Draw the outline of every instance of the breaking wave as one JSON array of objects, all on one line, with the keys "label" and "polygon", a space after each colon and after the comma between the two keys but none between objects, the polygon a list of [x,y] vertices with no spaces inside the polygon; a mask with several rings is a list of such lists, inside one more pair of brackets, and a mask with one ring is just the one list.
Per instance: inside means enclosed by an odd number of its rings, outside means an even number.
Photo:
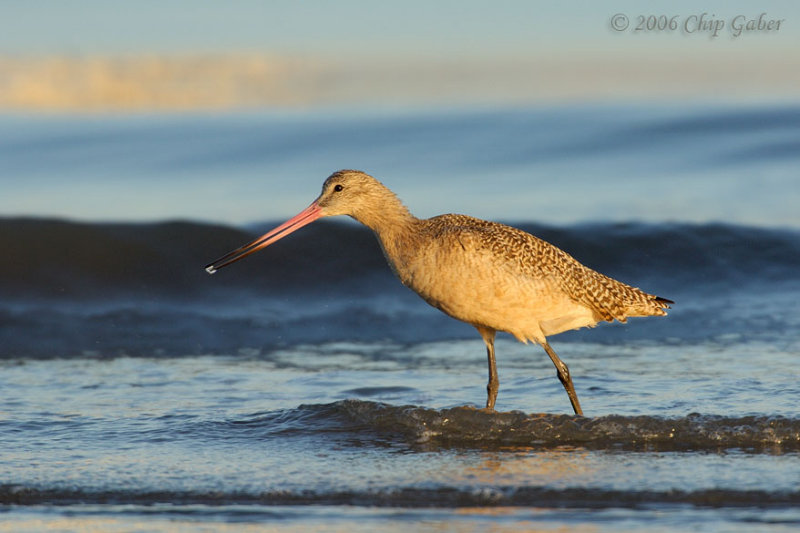
[{"label": "breaking wave", "polygon": [[[34,219],[0,219],[0,247],[12,252],[0,266],[0,357],[71,357],[76,356],[237,354],[243,349],[264,353],[279,346],[352,340],[413,343],[475,336],[472,330],[426,306],[392,277],[374,237],[364,228],[350,224],[323,222],[211,277],[202,268],[208,261],[250,240],[258,231],[186,222],[143,224],[96,224]],[[694,343],[736,333],[768,340],[797,328],[796,315],[783,312],[793,304],[800,268],[800,231],[722,225],[652,224],[597,224],[558,228],[517,224],[564,249],[589,266],[621,280],[677,302],[669,321],[642,321],[624,331],[625,340],[681,338]],[[600,328],[591,334],[594,342],[619,342],[621,328]]]},{"label": "breaking wave", "polygon": [[217,508],[224,506],[254,506],[347,505],[367,507],[444,508],[483,507],[592,508],[637,508],[648,505],[686,505],[708,508],[729,508],[734,507],[771,508],[794,507],[800,504],[800,491],[779,491],[718,489],[650,491],[635,491],[594,488],[501,487],[409,487],[381,490],[351,491],[316,491],[312,490],[251,493],[244,492],[104,491],[58,489],[41,489],[12,485],[0,485],[0,505],[32,506],[37,505],[65,506],[76,505],[131,505],[152,506],[169,502],[168,507],[160,511],[166,514],[199,513],[195,506],[202,505]]},{"label": "breaking wave", "polygon": [[[373,236],[362,226],[322,221],[256,256],[210,278],[201,267],[218,256],[252,239],[258,233],[239,228],[184,222],[170,222],[147,224],[108,224],[36,219],[0,219],[0,246],[13,253],[0,264],[0,293],[6,297],[31,296],[86,299],[120,293],[141,296],[198,296],[223,288],[240,287],[252,292],[329,291],[345,282],[348,292],[355,287],[368,292],[392,277]],[[719,224],[701,225],[677,224],[587,224],[564,228],[545,227],[529,223],[515,224],[568,251],[586,265],[634,283],[656,280],[676,280],[707,284],[795,279],[800,265],[800,231],[767,229]]]},{"label": "breaking wave", "polygon": [[437,409],[415,406],[396,406],[383,403],[350,399],[328,404],[304,405],[294,409],[272,413],[232,423],[253,430],[260,428],[272,435],[296,432],[301,426],[306,431],[341,431],[395,437],[412,444],[428,447],[502,448],[511,447],[551,448],[569,446],[601,450],[696,451],[700,450],[745,449],[756,452],[800,451],[800,420],[778,416],[756,416],[734,417],[693,414],[679,418],[611,415],[592,418],[558,414],[527,414],[519,411],[505,412],[491,412],[467,406],[443,409]]}]

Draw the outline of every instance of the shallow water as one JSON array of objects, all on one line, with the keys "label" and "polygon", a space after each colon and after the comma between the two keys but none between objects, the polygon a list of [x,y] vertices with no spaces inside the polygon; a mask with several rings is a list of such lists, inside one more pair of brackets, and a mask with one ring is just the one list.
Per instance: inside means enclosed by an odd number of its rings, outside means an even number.
[{"label": "shallow water", "polygon": [[[27,514],[58,522],[65,512],[75,524],[111,521],[130,527],[139,520],[152,527],[164,520],[193,523],[276,521],[287,529],[322,526],[323,521],[343,529],[363,520],[398,528],[406,522],[462,522],[467,531],[500,516],[500,530],[593,523],[608,531],[629,522],[634,530],[658,516],[669,515],[665,531],[696,523],[745,529],[745,524],[799,525],[800,425],[795,403],[800,388],[792,375],[774,371],[798,354],[771,355],[774,366],[753,375],[749,365],[731,364],[731,354],[705,346],[672,347],[634,346],[615,356],[616,346],[566,343],[561,351],[570,364],[589,419],[547,413],[568,413],[569,403],[545,357],[530,346],[499,342],[501,388],[498,407],[526,410],[494,414],[459,405],[481,403],[485,364],[481,357],[460,356],[456,353],[483,352],[480,340],[405,346],[346,344],[319,345],[315,353],[303,346],[254,357],[129,358],[9,361],[3,365],[2,450],[0,498],[6,506],[5,518],[24,526]],[[376,356],[391,351],[418,353],[413,369],[375,363]]]},{"label": "shallow water", "polygon": [[[419,157],[421,145],[439,149],[429,162],[444,175],[439,183],[416,177],[400,184],[423,205],[433,189],[466,183],[478,168],[496,168],[501,179],[520,184],[546,169],[596,168],[608,192],[621,194],[603,217],[602,195],[581,197],[569,208],[597,222],[574,223],[575,215],[546,216],[549,225],[524,217],[518,225],[558,245],[593,268],[677,302],[668,316],[561,334],[549,342],[570,368],[587,417],[577,419],[543,349],[500,336],[496,344],[500,385],[496,413],[485,413],[486,351],[476,331],[433,310],[393,279],[371,234],[350,224],[318,224],[210,278],[201,267],[272,223],[244,226],[183,222],[129,224],[54,220],[38,217],[0,219],[0,248],[10,251],[0,273],[0,531],[145,530],[418,531],[640,531],[791,531],[800,527],[800,387],[795,370],[800,350],[797,307],[800,236],[783,204],[799,193],[792,187],[800,152],[782,149],[798,125],[795,107],[737,110],[631,109],[621,115],[603,108],[583,115],[567,111],[456,113],[440,117],[252,117],[41,119],[16,133],[13,120],[0,127],[0,151],[17,176],[36,176],[43,192],[56,175],[81,176],[80,190],[110,178],[109,191],[122,187],[121,157],[134,170],[161,176],[140,182],[165,192],[230,174],[234,183],[258,190],[257,173],[278,168],[303,174],[302,157],[366,152],[376,167]],[[652,161],[659,162],[654,181],[669,173],[679,182],[695,181],[687,198],[715,200],[668,222],[669,198],[644,222],[623,207],[640,193],[630,186],[630,171],[646,173]],[[549,182],[548,198],[562,209],[576,182]],[[519,205],[520,197],[540,197],[536,181],[526,191],[505,192],[498,205]],[[486,190],[467,188],[462,196],[469,212]],[[264,204],[291,211],[287,197],[267,196]],[[766,179],[752,196],[733,193],[753,186],[753,175]],[[701,222],[729,209],[728,224]],[[782,198],[763,202],[777,183]],[[738,153],[737,173],[724,166]],[[277,143],[277,125],[291,132]],[[223,133],[198,135],[198,125]],[[525,132],[543,145],[535,151]],[[334,138],[337,125],[351,133]],[[618,162],[628,173],[614,178]],[[33,157],[46,149],[52,158]]]}]

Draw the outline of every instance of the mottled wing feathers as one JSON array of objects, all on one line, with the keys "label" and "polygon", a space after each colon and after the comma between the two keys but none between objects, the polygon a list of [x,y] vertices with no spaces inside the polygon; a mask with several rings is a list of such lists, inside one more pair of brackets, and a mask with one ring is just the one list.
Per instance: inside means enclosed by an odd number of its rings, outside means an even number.
[{"label": "mottled wing feathers", "polygon": [[494,258],[519,274],[547,282],[556,290],[560,290],[574,301],[592,310],[600,320],[625,322],[628,316],[642,316],[665,315],[671,301],[652,295],[608,277],[584,266],[564,251],[530,234],[516,228],[463,215],[447,214],[426,220],[426,230],[435,238],[457,237],[462,247],[467,243],[488,250]]},{"label": "mottled wing feathers", "polygon": [[625,322],[628,316],[655,316],[666,315],[667,301],[615,280],[579,264],[581,274],[567,280],[565,284],[570,297],[591,308],[601,316],[603,320],[610,321],[615,319],[621,322]]}]

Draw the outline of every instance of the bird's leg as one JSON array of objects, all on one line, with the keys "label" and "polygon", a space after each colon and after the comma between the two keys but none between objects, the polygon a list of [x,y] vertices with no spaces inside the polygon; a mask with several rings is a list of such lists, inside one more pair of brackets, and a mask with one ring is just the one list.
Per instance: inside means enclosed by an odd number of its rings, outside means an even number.
[{"label": "bird's leg", "polygon": [[490,410],[494,410],[497,395],[499,388],[499,380],[496,368],[496,362],[494,350],[494,344],[493,341],[487,344],[488,367],[489,373],[489,380],[487,386],[487,397],[486,408]]},{"label": "bird's leg", "polygon": [[584,416],[576,393],[573,384],[568,367],[557,355],[552,349],[546,341],[542,345],[556,367],[558,377],[565,389],[568,395],[573,408],[576,415]]},{"label": "bird's leg", "polygon": [[499,380],[496,368],[496,362],[494,348],[494,339],[496,334],[495,330],[481,327],[477,327],[485,343],[487,348],[489,380],[487,386],[487,393],[486,410],[494,410],[497,395],[499,388]]}]

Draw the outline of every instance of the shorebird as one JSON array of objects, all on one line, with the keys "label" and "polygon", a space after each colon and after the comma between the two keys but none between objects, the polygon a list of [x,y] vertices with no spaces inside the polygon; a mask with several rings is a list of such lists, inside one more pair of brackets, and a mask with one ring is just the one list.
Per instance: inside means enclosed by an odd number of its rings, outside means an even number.
[{"label": "shorebird", "polygon": [[568,367],[548,344],[547,337],[569,330],[593,326],[602,321],[626,322],[627,317],[663,316],[673,302],[622,283],[588,268],[557,247],[514,227],[457,214],[446,214],[426,219],[415,218],[396,195],[375,178],[361,171],[341,169],[325,179],[320,196],[297,215],[255,240],[225,255],[205,267],[210,274],[263,248],[321,217],[347,215],[368,227],[375,233],[390,267],[404,285],[412,289],[428,303],[452,317],[475,326],[486,346],[488,359],[487,411],[494,410],[499,386],[494,347],[496,332],[505,331],[524,343],[531,341],[542,346],[552,361],[576,415],[583,415]]}]

